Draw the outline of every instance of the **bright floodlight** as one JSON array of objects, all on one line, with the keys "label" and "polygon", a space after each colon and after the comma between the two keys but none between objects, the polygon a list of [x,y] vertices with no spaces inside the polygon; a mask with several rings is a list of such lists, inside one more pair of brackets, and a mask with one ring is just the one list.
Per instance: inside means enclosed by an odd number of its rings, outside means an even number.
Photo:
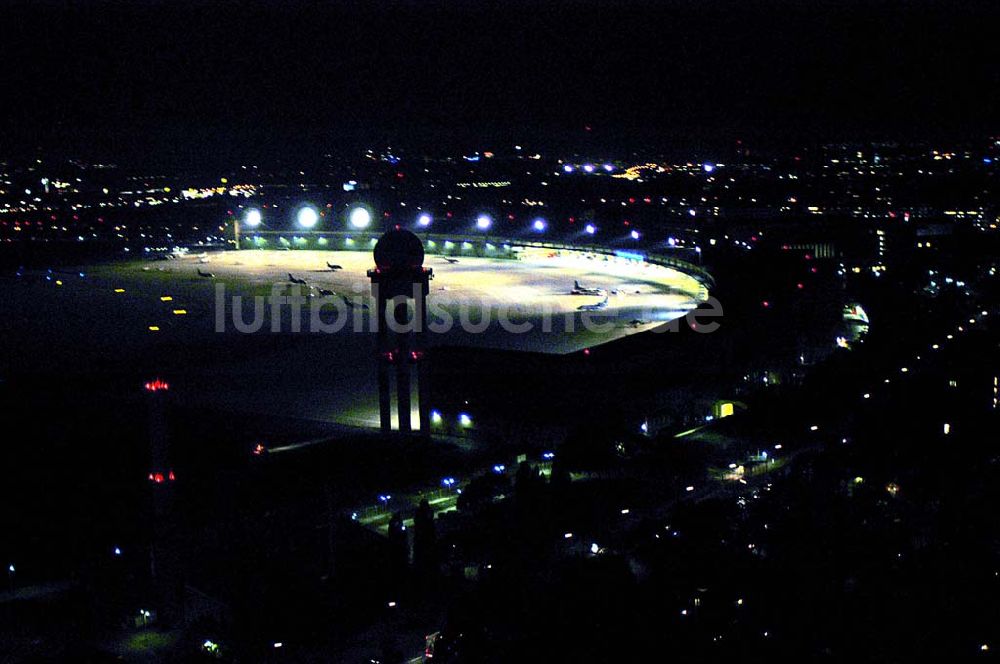
[{"label": "bright floodlight", "polygon": [[248,210],[245,215],[244,222],[246,226],[251,227],[259,226],[262,222],[262,215],[259,209],[254,208]]},{"label": "bright floodlight", "polygon": [[593,173],[595,169],[594,165],[588,163],[583,166],[584,171],[588,173]]},{"label": "bright floodlight", "polygon": [[477,228],[481,230],[485,230],[489,229],[492,223],[492,219],[487,215],[483,214],[478,217],[476,221]]},{"label": "bright floodlight", "polygon": [[417,221],[418,225],[422,227],[426,227],[430,225],[432,221],[431,215],[427,213],[422,213],[418,216]]},{"label": "bright floodlight", "polygon": [[300,209],[297,214],[297,222],[299,226],[306,229],[312,228],[319,222],[319,216],[316,210],[308,205]]},{"label": "bright floodlight", "polygon": [[592,224],[587,224],[585,228],[586,233],[592,235],[596,233],[596,227]]},{"label": "bright floodlight", "polygon": [[349,214],[349,222],[351,226],[357,229],[362,229],[367,227],[371,221],[371,214],[365,207],[358,206],[351,210]]},{"label": "bright floodlight", "polygon": [[640,233],[636,230],[632,230],[630,234],[632,239],[637,241],[640,237]]},{"label": "bright floodlight", "polygon": [[614,166],[609,163],[603,164],[603,168],[606,172],[610,172],[614,170]]},{"label": "bright floodlight", "polygon": [[539,218],[534,220],[533,224],[533,228],[537,231],[541,232],[546,229],[546,223],[543,219]]},{"label": "bright floodlight", "polygon": [[569,173],[573,171],[574,170],[573,166],[569,164],[565,164],[563,167],[564,172]]},{"label": "bright floodlight", "polygon": [[709,173],[713,172],[715,168],[714,164],[709,163],[705,163],[703,166],[703,170],[707,173]]}]

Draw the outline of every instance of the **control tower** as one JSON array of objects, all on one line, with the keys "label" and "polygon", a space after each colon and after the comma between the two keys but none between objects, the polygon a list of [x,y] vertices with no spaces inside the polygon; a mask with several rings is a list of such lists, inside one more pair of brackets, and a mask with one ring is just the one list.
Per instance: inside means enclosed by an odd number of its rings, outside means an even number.
[{"label": "control tower", "polygon": [[397,431],[409,434],[412,430],[412,402],[415,382],[419,432],[425,436],[430,436],[430,422],[426,390],[426,373],[422,340],[427,326],[426,302],[432,270],[423,266],[424,252],[423,244],[416,235],[397,226],[381,236],[374,249],[375,268],[367,272],[372,284],[372,294],[376,304],[375,308],[377,332],[376,362],[379,394],[380,427],[383,432],[393,431],[391,380],[393,373],[395,379]]}]

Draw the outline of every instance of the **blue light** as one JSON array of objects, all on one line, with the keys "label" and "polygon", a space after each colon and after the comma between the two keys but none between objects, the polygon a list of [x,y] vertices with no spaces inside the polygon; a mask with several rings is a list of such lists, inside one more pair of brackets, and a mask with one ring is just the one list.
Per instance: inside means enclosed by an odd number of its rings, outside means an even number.
[{"label": "blue light", "polygon": [[629,260],[640,261],[640,262],[645,260],[644,254],[637,252],[628,251],[624,250],[615,250],[615,256]]},{"label": "blue light", "polygon": [[714,165],[709,163],[705,163],[704,165],[703,163],[703,168],[704,172],[708,173],[712,173],[715,169]]},{"label": "blue light", "polygon": [[494,465],[492,470],[496,474],[503,474],[505,470],[505,465],[503,464],[497,464],[495,465]]},{"label": "blue light", "polygon": [[466,161],[473,162],[477,162],[480,160],[480,156],[478,154],[476,155],[465,156],[463,157]]},{"label": "blue light", "polygon": [[989,157],[984,157],[983,159],[983,163],[988,165],[993,163],[993,159]]},{"label": "blue light", "polygon": [[636,230],[633,229],[630,234],[631,238],[634,240],[638,240],[640,237],[640,233]]},{"label": "blue light", "polygon": [[483,230],[487,230],[491,227],[492,223],[492,219],[487,215],[483,214],[478,217],[476,221],[476,225],[478,229]]},{"label": "blue light", "polygon": [[595,169],[594,165],[588,163],[583,166],[584,171],[588,173],[593,173]]},{"label": "blue light", "polygon": [[603,169],[607,172],[611,172],[614,170],[614,166],[609,163],[607,163],[603,165]]},{"label": "blue light", "polygon": [[544,219],[538,218],[534,220],[533,225],[534,230],[541,232],[546,229],[546,223]]},{"label": "blue light", "polygon": [[569,164],[565,164],[563,167],[564,172],[569,173],[573,172],[574,168],[573,166]]},{"label": "blue light", "polygon": [[448,488],[453,487],[456,481],[453,477],[447,477],[441,480],[441,486]]},{"label": "blue light", "polygon": [[469,426],[472,424],[472,420],[470,416],[464,412],[459,415],[459,423],[463,426]]},{"label": "blue light", "polygon": [[554,458],[556,453],[552,452],[545,452],[542,454],[542,458],[546,460],[550,460]]},{"label": "blue light", "polygon": [[422,227],[426,227],[430,225],[432,221],[431,215],[427,213],[422,213],[418,216],[417,221],[418,225]]},{"label": "blue light", "polygon": [[596,227],[592,224],[587,224],[585,228],[585,232],[588,234],[593,235],[596,233]]}]

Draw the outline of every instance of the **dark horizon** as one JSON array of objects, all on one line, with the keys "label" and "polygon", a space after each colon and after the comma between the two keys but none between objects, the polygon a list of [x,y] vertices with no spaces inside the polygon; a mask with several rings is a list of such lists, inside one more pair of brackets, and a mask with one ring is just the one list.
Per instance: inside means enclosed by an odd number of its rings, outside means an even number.
[{"label": "dark horizon", "polygon": [[14,5],[2,31],[8,60],[22,66],[4,68],[0,81],[12,101],[0,109],[0,135],[9,150],[66,148],[140,154],[232,151],[233,155],[290,157],[303,146],[328,141],[331,145],[393,142],[463,147],[516,140],[554,143],[610,145],[626,150],[657,143],[713,147],[741,137],[776,146],[847,139],[903,139],[984,135],[996,130],[1000,99],[1000,74],[981,53],[1000,10],[985,3],[966,3],[958,17],[949,3],[930,0],[900,3],[813,3],[807,8],[780,1],[751,9],[731,2],[604,5],[583,0],[536,6],[478,4],[457,9],[441,3],[327,6],[297,1],[270,8],[260,3],[178,4]]}]

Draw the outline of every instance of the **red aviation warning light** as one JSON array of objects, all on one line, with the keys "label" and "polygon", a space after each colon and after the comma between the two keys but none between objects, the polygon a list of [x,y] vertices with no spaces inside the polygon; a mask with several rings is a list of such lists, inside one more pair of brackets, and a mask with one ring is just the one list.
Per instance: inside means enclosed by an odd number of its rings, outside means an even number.
[{"label": "red aviation warning light", "polygon": [[155,379],[155,380],[145,383],[144,387],[146,391],[153,392],[161,391],[165,391],[169,390],[169,384],[166,382],[159,379]]},{"label": "red aviation warning light", "polygon": [[161,484],[167,481],[172,482],[177,479],[173,470],[169,470],[166,475],[162,472],[151,472],[148,476],[148,480],[156,484]]}]

